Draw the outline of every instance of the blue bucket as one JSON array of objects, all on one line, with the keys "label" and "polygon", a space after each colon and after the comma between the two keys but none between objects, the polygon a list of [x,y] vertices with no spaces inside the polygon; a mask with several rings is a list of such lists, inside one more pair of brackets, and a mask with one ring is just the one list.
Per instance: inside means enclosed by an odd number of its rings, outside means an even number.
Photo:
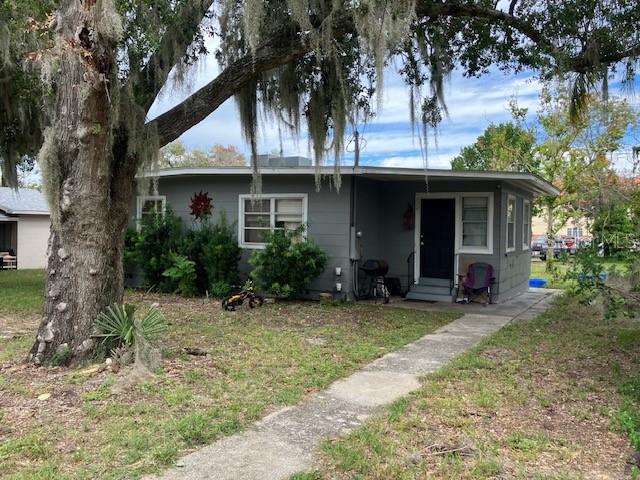
[{"label": "blue bucket", "polygon": [[535,288],[542,288],[547,284],[547,280],[539,278],[531,278],[529,281],[529,286]]}]

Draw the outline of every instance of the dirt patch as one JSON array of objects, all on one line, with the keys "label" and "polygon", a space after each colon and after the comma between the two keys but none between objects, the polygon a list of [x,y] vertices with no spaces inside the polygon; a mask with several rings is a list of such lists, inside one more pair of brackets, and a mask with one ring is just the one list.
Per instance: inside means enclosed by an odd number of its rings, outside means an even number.
[{"label": "dirt patch", "polygon": [[4,314],[0,313],[0,338],[8,339],[31,334],[36,332],[40,319],[40,315],[26,315]]},{"label": "dirt patch", "polygon": [[511,358],[514,356],[514,352],[508,349],[495,347],[493,348],[488,348],[480,353],[480,357],[491,360],[501,363]]}]

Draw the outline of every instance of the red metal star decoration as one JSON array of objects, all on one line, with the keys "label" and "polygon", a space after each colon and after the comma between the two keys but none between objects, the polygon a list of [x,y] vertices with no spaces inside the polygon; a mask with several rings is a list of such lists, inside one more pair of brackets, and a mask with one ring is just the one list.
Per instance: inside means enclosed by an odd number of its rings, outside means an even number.
[{"label": "red metal star decoration", "polygon": [[203,219],[211,215],[213,208],[212,203],[212,199],[208,196],[208,192],[203,193],[202,190],[198,193],[194,193],[194,195],[191,199],[191,214],[196,220]]}]

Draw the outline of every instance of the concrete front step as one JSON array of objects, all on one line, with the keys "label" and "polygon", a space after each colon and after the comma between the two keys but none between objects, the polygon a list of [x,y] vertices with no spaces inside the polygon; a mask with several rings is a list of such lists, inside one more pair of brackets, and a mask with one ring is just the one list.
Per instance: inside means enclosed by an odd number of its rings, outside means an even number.
[{"label": "concrete front step", "polygon": [[425,301],[440,302],[445,302],[452,303],[452,294],[443,294],[422,292],[417,290],[413,289],[406,294],[406,299],[411,300]]},{"label": "concrete front step", "polygon": [[407,295],[407,298],[411,300],[436,301],[441,302],[452,302],[452,287],[450,279],[421,277],[418,284],[412,285],[410,291]]},{"label": "concrete front step", "polygon": [[419,277],[419,281],[417,285],[450,287],[452,283],[452,280],[444,278]]},{"label": "concrete front step", "polygon": [[451,295],[451,289],[449,285],[444,286],[422,285],[412,285],[410,291],[427,294],[444,295]]}]

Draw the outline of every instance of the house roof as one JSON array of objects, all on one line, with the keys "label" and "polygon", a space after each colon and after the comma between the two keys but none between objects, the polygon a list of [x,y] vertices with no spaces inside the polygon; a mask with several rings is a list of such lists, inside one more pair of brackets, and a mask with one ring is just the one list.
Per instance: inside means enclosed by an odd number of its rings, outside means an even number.
[{"label": "house roof", "polygon": [[4,215],[1,211],[0,213],[0,222],[4,222],[17,221],[17,218],[15,217],[10,217],[6,215]]},{"label": "house roof", "polygon": [[15,189],[8,187],[0,187],[0,213],[12,215],[49,215],[49,210],[43,195],[39,190],[23,188]]},{"label": "house roof", "polygon": [[[559,190],[551,184],[540,177],[530,173],[483,171],[457,171],[441,169],[429,169],[399,168],[368,166],[360,167],[340,167],[340,173],[344,176],[356,176],[384,180],[421,180],[425,178],[425,172],[428,180],[459,180],[463,181],[486,180],[506,181],[516,186],[532,192],[537,195],[559,195]],[[247,167],[190,167],[160,170],[156,173],[148,173],[143,176],[173,177],[184,176],[217,175],[252,175],[251,168]],[[315,167],[285,167],[279,168],[261,167],[260,172],[262,176],[279,175],[313,175],[317,172]],[[323,166],[319,170],[322,175],[331,175],[335,172],[334,167]]]}]

